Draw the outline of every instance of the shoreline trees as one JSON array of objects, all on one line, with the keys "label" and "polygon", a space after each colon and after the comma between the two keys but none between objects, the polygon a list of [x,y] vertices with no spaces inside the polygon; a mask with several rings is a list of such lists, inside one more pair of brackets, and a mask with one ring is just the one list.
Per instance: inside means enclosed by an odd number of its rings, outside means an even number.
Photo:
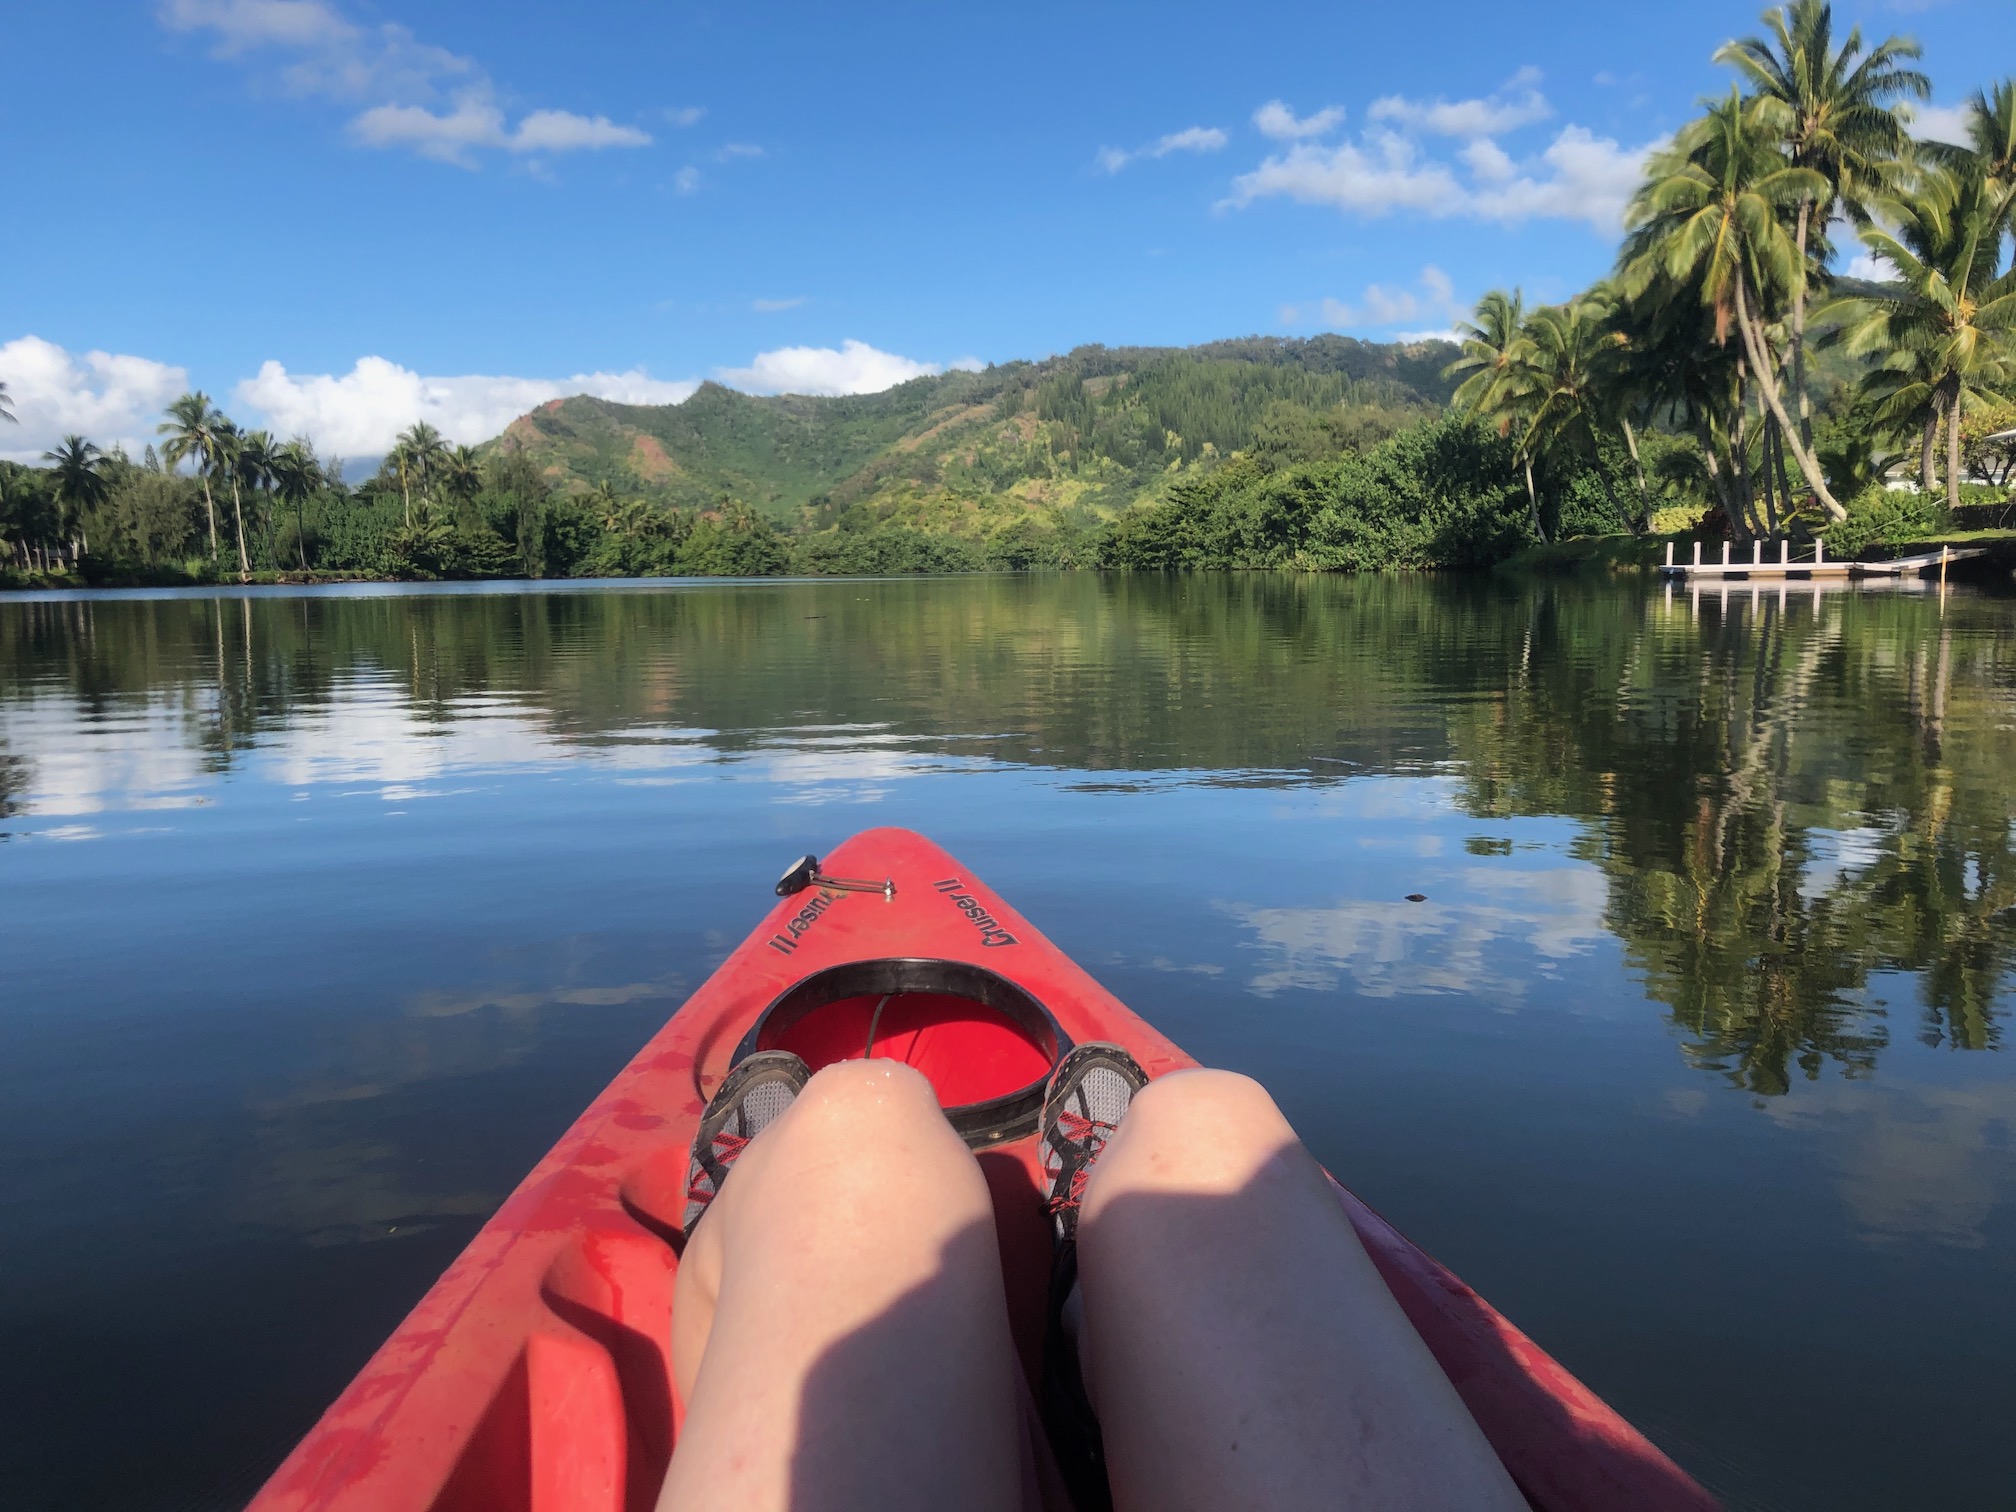
[{"label": "shoreline trees", "polygon": [[[1931,96],[1915,41],[1893,36],[1866,47],[1858,27],[1838,38],[1829,0],[1794,0],[1763,15],[1767,35],[1729,42],[1715,54],[1739,79],[1654,156],[1630,208],[1613,279],[1559,305],[1527,310],[1515,294],[1488,292],[1463,330],[1464,355],[1446,371],[1463,380],[1455,402],[1518,437],[1517,457],[1529,467],[1566,447],[1586,453],[1613,430],[1638,472],[1638,427],[1694,438],[1691,459],[1729,532],[1740,539],[1779,537],[1794,528],[1848,527],[1851,504],[1876,511],[1883,470],[1916,442],[1922,506],[1930,509],[1937,488],[1936,441],[1945,439],[1945,507],[1960,507],[1968,472],[1962,436],[1966,414],[2016,395],[2016,272],[2007,263],[2016,208],[2016,80],[1978,91],[1967,108],[1967,144],[1914,141],[1909,107]],[[1848,281],[1833,236],[1845,222],[1882,277]],[[1846,382],[1836,362],[1831,392],[1817,396],[1809,353],[1817,348],[1852,360]],[[1570,337],[1593,316],[1602,336],[1585,350]],[[1576,382],[1549,386],[1547,369],[1573,366]],[[1550,415],[1573,418],[1550,432]]]},{"label": "shoreline trees", "polygon": [[[485,449],[453,444],[425,420],[401,431],[374,476],[352,485],[306,441],[242,430],[199,391],[167,407],[160,458],[99,454],[84,483],[80,451],[48,472],[0,463],[0,529],[17,560],[85,562],[91,551],[203,578],[228,570],[218,507],[227,497],[237,580],[277,570],[439,576],[914,570],[1195,561],[1312,568],[1457,562],[1579,533],[1698,529],[1746,541],[1825,531],[1838,547],[1871,540],[1875,518],[1920,532],[2009,474],[1977,420],[2016,402],[2016,79],[1975,91],[1957,144],[1913,139],[1911,108],[1931,95],[1914,41],[1838,30],[1829,0],[1791,0],[1714,54],[1737,78],[1646,163],[1608,278],[1555,305],[1494,289],[1447,347],[1253,339],[1184,350],[1082,348],[1060,358],[919,380],[877,396],[757,401],[709,385],[673,414],[577,400],[561,415],[532,415]],[[1414,506],[1477,531],[1427,538],[1400,517]],[[1907,465],[1919,492],[1903,501],[1881,490]],[[1451,430],[1442,399],[1478,425]],[[1397,480],[1399,457],[1427,476]]]}]

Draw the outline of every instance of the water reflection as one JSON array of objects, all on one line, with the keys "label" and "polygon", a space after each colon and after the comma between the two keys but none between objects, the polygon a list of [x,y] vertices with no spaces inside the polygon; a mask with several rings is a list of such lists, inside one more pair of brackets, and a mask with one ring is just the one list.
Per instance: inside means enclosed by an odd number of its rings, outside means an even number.
[{"label": "water reflection", "polygon": [[[13,836],[92,838],[103,826],[48,821],[201,805],[227,775],[408,805],[461,792],[483,776],[587,762],[641,786],[719,779],[771,783],[783,802],[876,804],[911,777],[1005,763],[1083,775],[1116,792],[1200,779],[1214,784],[1333,787],[1370,775],[1414,777],[1349,803],[1453,805],[1474,818],[1565,815],[1581,825],[1572,853],[1597,873],[1479,868],[1491,906],[1245,908],[1255,943],[1278,958],[1256,989],[1351,981],[1376,992],[1480,991],[1496,940],[1523,939],[1544,959],[1576,951],[1596,935],[1594,874],[1602,876],[1601,919],[1685,1034],[1691,1063],[1769,1095],[1828,1066],[1866,1075],[1895,1031],[1967,1050],[1998,1044],[1997,1001],[2012,965],[2011,803],[2001,773],[2016,704],[2007,603],[1970,596],[1524,592],[1465,583],[1068,579],[616,593],[35,602],[0,609],[4,804]],[[1896,1023],[1863,990],[1872,970],[1912,971],[1923,1002],[1916,1023]]]},{"label": "water reflection", "polygon": [[[1968,594],[1670,595],[1629,586],[1249,576],[1172,580],[1074,577],[700,586],[661,590],[0,601],[0,1078],[0,1422],[0,1477],[28,1507],[230,1505],[298,1432],[587,1099],[751,925],[777,861],[874,822],[914,823],[960,851],[1114,988],[1206,1059],[1262,1074],[1329,1160],[1605,1390],[1757,1504],[1876,1508],[1924,1500],[1923,1443],[1974,1421],[1930,1402],[1889,1449],[1857,1420],[1848,1336],[1882,1369],[1956,1370],[1933,1297],[1981,1336],[2015,1348],[2009,1082],[2000,1054],[2016,956],[2009,754],[2016,725],[2016,625],[2009,601]],[[1689,1376],[1702,1290],[1775,1297],[1765,1375],[1748,1324]],[[2000,1472],[1965,1446],[1941,1453],[1943,1506]],[[1770,1425],[1791,1398],[1837,1424],[1794,1449]],[[1987,1364],[1964,1392],[1981,1424],[2016,1406]],[[103,1421],[129,1424],[131,1464],[96,1454]]]}]

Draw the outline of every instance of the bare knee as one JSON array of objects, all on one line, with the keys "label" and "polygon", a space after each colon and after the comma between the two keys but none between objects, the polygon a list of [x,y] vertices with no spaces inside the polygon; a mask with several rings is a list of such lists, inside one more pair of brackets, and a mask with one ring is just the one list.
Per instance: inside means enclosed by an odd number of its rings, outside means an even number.
[{"label": "bare knee", "polygon": [[784,1202],[891,1212],[919,1200],[928,1206],[947,1205],[960,1211],[985,1200],[985,1182],[977,1166],[944,1117],[929,1081],[908,1065],[885,1060],[840,1062],[817,1071],[790,1107],[742,1157],[724,1193],[764,1188]]},{"label": "bare knee", "polygon": [[1162,1076],[1137,1094],[1116,1136],[1096,1167],[1088,1193],[1088,1212],[1122,1189],[1177,1190],[1196,1193],[1229,1193],[1245,1186],[1286,1151],[1301,1151],[1295,1134],[1265,1089],[1249,1077],[1219,1070],[1193,1069]]}]

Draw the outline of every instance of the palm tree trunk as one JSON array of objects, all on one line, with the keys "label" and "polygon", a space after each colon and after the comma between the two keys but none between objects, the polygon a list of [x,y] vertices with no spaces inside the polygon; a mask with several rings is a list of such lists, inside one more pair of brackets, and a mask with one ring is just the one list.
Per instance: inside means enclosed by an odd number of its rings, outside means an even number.
[{"label": "palm tree trunk", "polygon": [[1771,538],[1776,536],[1778,517],[1776,483],[1773,446],[1773,419],[1767,414],[1762,417],[1761,456],[1760,460],[1762,469],[1765,537]]},{"label": "palm tree trunk", "polygon": [[1704,467],[1716,500],[1720,503],[1726,519],[1733,517],[1734,509],[1729,483],[1723,476],[1719,454],[1712,436],[1704,426],[1696,433],[1702,448]]},{"label": "palm tree trunk", "polygon": [[1739,272],[1735,282],[1736,322],[1765,400],[1783,430],[1806,481],[1830,516],[1837,521],[1846,519],[1848,513],[1834,498],[1810,449],[1798,439],[1770,366],[1768,348],[1763,333],[1750,312],[1746,276]]},{"label": "palm tree trunk", "polygon": [[246,549],[241,494],[239,484],[234,475],[232,487],[236,541],[240,565],[240,582],[250,581],[249,556]]},{"label": "palm tree trunk", "polygon": [[1647,479],[1641,455],[1635,437],[1635,431],[1627,418],[1620,418],[1620,426],[1634,470],[1639,496],[1639,524],[1635,533],[1642,533],[1650,528],[1651,507]]},{"label": "palm tree trunk", "polygon": [[1936,493],[1936,459],[1937,438],[1942,416],[1940,402],[1935,398],[1924,424],[1921,440],[1921,466],[1920,481],[1922,494],[1928,498]]},{"label": "palm tree trunk", "polygon": [[1962,464],[1962,431],[1963,407],[1956,392],[1950,407],[1948,422],[1948,478],[1948,510],[1956,510],[1961,506]]},{"label": "palm tree trunk", "polygon": [[1729,512],[1730,532],[1740,540],[1749,540],[1757,534],[1754,521],[1754,484],[1749,467],[1748,436],[1748,397],[1741,390],[1748,382],[1739,379],[1739,399],[1734,426],[1730,440],[1732,472],[1736,509]]},{"label": "palm tree trunk", "polygon": [[201,475],[208,527],[208,532],[211,554],[213,561],[219,556],[219,548],[216,513],[208,472],[204,471]]},{"label": "palm tree trunk", "polygon": [[1809,232],[1814,204],[1810,197],[1802,197],[1797,218],[1796,242],[1800,271],[1800,280],[1793,304],[1790,338],[1790,359],[1793,385],[1799,408],[1800,439],[1808,451],[1812,449],[1811,401],[1807,386],[1804,350],[1808,299],[1807,281]]},{"label": "palm tree trunk", "polygon": [[1782,437],[1774,439],[1775,469],[1781,496],[1785,501],[1785,525],[1789,529],[1791,518],[1796,512],[1796,503],[1789,470],[1786,461]]},{"label": "palm tree trunk", "polygon": [[297,550],[303,572],[310,570],[305,551],[305,521],[301,501],[297,496],[295,500],[297,517]]},{"label": "palm tree trunk", "polygon": [[1523,458],[1525,484],[1529,499],[1530,519],[1537,536],[1543,544],[1548,544],[1548,537],[1542,522],[1537,500],[1532,461],[1529,455]]}]

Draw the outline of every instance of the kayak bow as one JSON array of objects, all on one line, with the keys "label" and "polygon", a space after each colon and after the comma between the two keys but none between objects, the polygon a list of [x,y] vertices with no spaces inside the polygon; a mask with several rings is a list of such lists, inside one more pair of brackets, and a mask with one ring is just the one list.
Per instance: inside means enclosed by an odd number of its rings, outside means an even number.
[{"label": "kayak bow", "polygon": [[[1033,1135],[1048,1067],[1075,1041],[1121,1042],[1152,1076],[1196,1064],[1105,990],[943,850],[905,829],[874,829],[850,839],[829,859],[846,876],[888,880],[868,891],[827,886],[808,857],[807,874],[592,1104],[485,1225],[276,1472],[251,1505],[268,1512],[649,1512],[665,1472],[682,1412],[670,1377],[670,1325],[690,1141],[707,1098],[741,1051],[789,1047],[815,1065],[870,1054],[906,1060],[925,1074],[989,1177],[1017,1342],[1033,1381],[1040,1359],[1050,1249]],[[1393,1293],[1529,1500],[1541,1512],[1710,1512],[1716,1502],[1641,1434],[1463,1283],[1339,1185],[1336,1194]]]}]

